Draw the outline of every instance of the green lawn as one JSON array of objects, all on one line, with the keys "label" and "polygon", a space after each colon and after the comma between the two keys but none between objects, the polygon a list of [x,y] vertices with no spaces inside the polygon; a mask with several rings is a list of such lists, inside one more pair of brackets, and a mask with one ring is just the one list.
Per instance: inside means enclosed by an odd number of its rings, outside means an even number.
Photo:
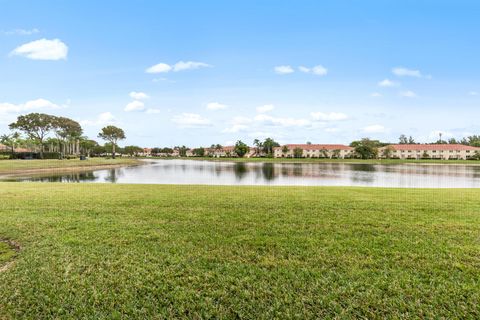
[{"label": "green lawn", "polygon": [[66,160],[0,160],[0,174],[8,174],[39,170],[65,170],[88,169],[88,167],[106,167],[128,165],[132,165],[138,163],[138,160],[127,158],[108,159],[106,158],[91,158],[84,161],[78,159]]},{"label": "green lawn", "polygon": [[8,262],[14,257],[15,253],[14,249],[12,248],[11,247],[8,243],[0,241],[0,268],[1,270],[1,266]]},{"label": "green lawn", "polygon": [[0,319],[100,319],[231,318],[253,319],[324,318],[480,318],[480,190],[432,190],[316,187],[235,187],[190,186],[0,183],[0,237],[14,240],[22,246],[12,266],[0,275]]}]

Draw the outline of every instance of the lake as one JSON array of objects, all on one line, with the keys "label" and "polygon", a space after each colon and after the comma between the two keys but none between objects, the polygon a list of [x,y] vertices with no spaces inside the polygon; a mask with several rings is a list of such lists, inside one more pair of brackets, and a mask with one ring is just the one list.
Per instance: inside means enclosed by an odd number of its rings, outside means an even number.
[{"label": "lake", "polygon": [[480,188],[480,166],[462,165],[414,164],[358,164],[336,163],[262,163],[258,162],[248,163],[184,160],[145,160],[146,164],[141,166],[73,173],[61,173],[9,179],[9,181],[71,182],[116,183],[139,184],[194,184],[217,185],[246,185],[321,186],[360,186],[383,187],[420,188]]}]

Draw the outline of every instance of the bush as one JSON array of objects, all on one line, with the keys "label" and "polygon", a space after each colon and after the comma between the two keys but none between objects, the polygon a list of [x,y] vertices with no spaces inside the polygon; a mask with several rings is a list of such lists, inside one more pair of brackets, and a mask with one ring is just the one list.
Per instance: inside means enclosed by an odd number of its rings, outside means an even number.
[{"label": "bush", "polygon": [[[40,153],[32,152],[18,152],[13,154],[9,153],[10,160],[11,159],[40,159]],[[46,152],[44,153],[43,154],[43,159],[59,159],[60,157],[60,153],[56,152]]]}]

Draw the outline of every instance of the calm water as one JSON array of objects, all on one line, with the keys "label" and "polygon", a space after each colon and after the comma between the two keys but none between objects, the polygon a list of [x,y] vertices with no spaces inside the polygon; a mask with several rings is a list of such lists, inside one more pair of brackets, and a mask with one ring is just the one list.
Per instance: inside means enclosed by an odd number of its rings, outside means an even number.
[{"label": "calm water", "polygon": [[364,186],[420,188],[426,187],[439,188],[480,188],[480,167],[463,165],[417,165],[413,164],[397,165],[381,165],[359,164],[327,163],[244,163],[180,160],[148,160],[146,165],[134,167],[78,173],[70,173],[14,179],[13,181],[72,182],[79,182],[149,184],[198,184],[221,185],[286,185],[309,186]]}]

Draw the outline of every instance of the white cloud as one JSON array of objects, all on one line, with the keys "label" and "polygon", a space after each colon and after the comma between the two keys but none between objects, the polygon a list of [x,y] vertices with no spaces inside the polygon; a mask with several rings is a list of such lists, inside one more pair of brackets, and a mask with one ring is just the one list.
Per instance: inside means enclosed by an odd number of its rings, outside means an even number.
[{"label": "white cloud", "polygon": [[62,107],[48,100],[40,98],[41,99],[31,100],[26,102],[22,104],[0,103],[0,113],[21,113],[21,112],[37,110],[42,109],[58,109]]},{"label": "white cloud", "polygon": [[211,65],[201,62],[189,61],[183,62],[185,61],[178,61],[173,67],[173,71],[177,72],[180,71],[197,69],[202,68],[211,67]]},{"label": "white cloud", "polygon": [[254,117],[255,121],[267,124],[268,125],[287,127],[295,126],[299,126],[303,127],[312,125],[310,121],[306,119],[284,118],[274,117],[264,114],[259,114]]},{"label": "white cloud", "polygon": [[80,121],[81,126],[82,125],[89,126],[100,126],[114,124],[116,121],[116,119],[112,113],[108,112],[104,112],[99,114],[96,119],[92,120],[86,120]]},{"label": "white cloud", "polygon": [[422,77],[422,75],[420,71],[418,70],[409,69],[402,67],[397,67],[392,69],[392,73],[397,76],[401,76],[418,77],[418,78]]},{"label": "white cloud", "polygon": [[216,102],[210,102],[212,103],[208,103],[206,107],[209,110],[219,110],[226,109],[228,107],[227,105]]},{"label": "white cloud", "polygon": [[304,66],[300,66],[299,69],[302,72],[306,73],[310,73],[321,76],[327,75],[328,71],[326,68],[321,65],[316,65],[315,67],[309,68]]},{"label": "white cloud", "polygon": [[412,92],[414,91],[406,90],[408,91],[404,91],[400,92],[400,96],[409,98],[413,98],[417,97],[416,93]]},{"label": "white cloud", "polygon": [[25,57],[30,59],[37,60],[56,60],[67,59],[68,49],[67,45],[58,39],[49,40],[47,39],[41,39],[39,40],[33,41],[22,45],[13,50],[9,55],[16,55]]},{"label": "white cloud", "polygon": [[282,65],[280,66],[275,66],[274,69],[275,73],[283,75],[285,74],[289,74],[294,73],[294,69],[291,66],[287,65]]},{"label": "white cloud", "polygon": [[325,128],[325,130],[323,131],[330,133],[335,133],[340,131],[340,129],[338,128]]},{"label": "white cloud", "polygon": [[433,77],[430,75],[424,75],[418,70],[410,69],[402,67],[397,67],[392,69],[392,73],[397,76],[402,77],[406,76],[409,77],[423,78],[427,79],[431,79]]},{"label": "white cloud", "polygon": [[210,126],[211,124],[210,120],[207,119],[197,114],[189,113],[182,113],[181,115],[177,115],[171,120],[178,125],[183,128],[194,127],[201,127]]},{"label": "white cloud", "polygon": [[149,98],[149,97],[146,93],[142,92],[138,92],[132,91],[129,95],[132,99],[139,100],[144,100]]},{"label": "white cloud", "polygon": [[314,120],[325,121],[339,121],[347,119],[348,117],[346,114],[342,113],[331,112],[327,113],[319,112],[312,112],[311,115]]},{"label": "white cloud", "polygon": [[373,125],[367,126],[363,128],[363,132],[368,133],[382,133],[386,132],[386,128],[382,125],[380,125],[376,124],[378,125]]},{"label": "white cloud", "polygon": [[210,67],[212,66],[206,63],[193,61],[180,61],[173,65],[171,65],[164,63],[160,63],[150,67],[145,70],[147,71],[145,72],[154,74],[161,73],[167,73],[171,71],[176,72],[188,70],[198,69],[201,68]]},{"label": "white cloud", "polygon": [[478,92],[474,91],[470,91],[468,94],[472,96],[477,96],[478,94]]},{"label": "white cloud", "polygon": [[230,127],[226,128],[221,132],[228,133],[236,133],[238,132],[247,130],[249,127],[250,126],[239,124],[234,124]]},{"label": "white cloud", "polygon": [[375,92],[370,95],[372,97],[382,97],[382,94],[378,93],[379,92]]},{"label": "white cloud", "polygon": [[395,87],[399,85],[397,82],[392,81],[388,79],[385,79],[381,81],[378,84],[378,86],[383,87]]},{"label": "white cloud", "polygon": [[232,119],[232,121],[230,121],[231,125],[230,127],[224,129],[222,132],[229,133],[234,133],[247,130],[249,126],[253,121],[252,119],[246,117],[238,116]]},{"label": "white cloud", "polygon": [[140,101],[133,101],[129,103],[128,103],[124,109],[124,111],[128,112],[137,111],[143,111],[145,108],[144,103]]},{"label": "white cloud", "polygon": [[256,138],[260,139],[273,138],[276,140],[281,139],[284,135],[278,132],[279,131],[273,132],[259,131],[249,132],[248,135],[249,137]]},{"label": "white cloud", "polygon": [[30,35],[35,34],[40,32],[40,30],[36,28],[32,28],[34,29],[16,29],[5,31],[0,32],[1,33],[2,33],[5,35]]},{"label": "white cloud", "polygon": [[264,113],[269,112],[273,110],[274,110],[274,105],[270,104],[266,105],[265,105],[257,107],[256,110],[259,113]]},{"label": "white cloud", "polygon": [[170,65],[163,63],[159,63],[146,69],[146,73],[151,73],[155,74],[160,73],[166,73],[172,70],[172,68]]},{"label": "white cloud", "polygon": [[146,110],[146,113],[149,114],[157,114],[161,113],[161,110],[160,109],[150,108]]}]

